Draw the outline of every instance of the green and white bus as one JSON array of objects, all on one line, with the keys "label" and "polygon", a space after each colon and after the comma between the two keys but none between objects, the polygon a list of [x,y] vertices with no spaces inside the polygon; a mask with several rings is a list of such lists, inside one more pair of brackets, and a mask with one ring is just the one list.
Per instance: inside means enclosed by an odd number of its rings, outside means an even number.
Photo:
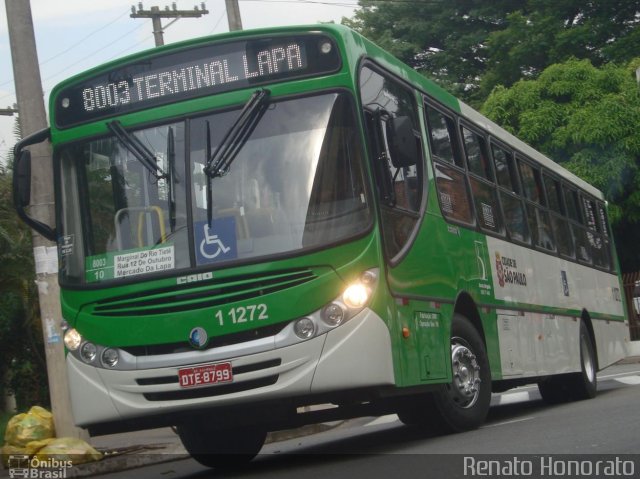
[{"label": "green and white bus", "polygon": [[[527,383],[538,383],[543,398],[551,402],[594,397],[597,371],[624,357],[628,335],[617,262],[602,193],[522,142],[358,34],[340,25],[318,25],[237,32],[165,46],[103,65],[59,84],[50,95],[50,128],[21,141],[16,147],[16,207],[23,220],[57,244],[70,392],[76,424],[95,434],[175,425],[188,452],[207,466],[249,459],[259,452],[267,432],[325,420],[395,412],[408,425],[452,431],[474,429],[484,422],[492,393]],[[57,225],[38,223],[28,215],[29,145],[44,141],[52,143]]]}]

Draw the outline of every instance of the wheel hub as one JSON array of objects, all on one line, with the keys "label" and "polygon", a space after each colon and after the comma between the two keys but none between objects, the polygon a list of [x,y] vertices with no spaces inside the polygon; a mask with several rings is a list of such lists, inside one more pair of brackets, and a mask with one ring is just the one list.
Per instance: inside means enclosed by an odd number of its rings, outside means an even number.
[{"label": "wheel hub", "polygon": [[453,341],[451,348],[453,381],[449,389],[453,399],[460,407],[465,408],[472,407],[478,399],[480,390],[480,368],[475,355],[467,346]]}]

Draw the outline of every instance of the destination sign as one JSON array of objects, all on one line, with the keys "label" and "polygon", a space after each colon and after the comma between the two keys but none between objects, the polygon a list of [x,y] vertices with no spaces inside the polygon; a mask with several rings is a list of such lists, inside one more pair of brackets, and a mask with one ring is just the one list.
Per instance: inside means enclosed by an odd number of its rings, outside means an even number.
[{"label": "destination sign", "polygon": [[70,127],[81,123],[179,101],[292,78],[301,78],[335,71],[340,68],[340,59],[334,42],[326,35],[311,34],[294,37],[276,37],[265,39],[247,40],[200,46],[138,60],[90,78],[62,90],[56,97],[55,112],[56,125],[60,128]]}]

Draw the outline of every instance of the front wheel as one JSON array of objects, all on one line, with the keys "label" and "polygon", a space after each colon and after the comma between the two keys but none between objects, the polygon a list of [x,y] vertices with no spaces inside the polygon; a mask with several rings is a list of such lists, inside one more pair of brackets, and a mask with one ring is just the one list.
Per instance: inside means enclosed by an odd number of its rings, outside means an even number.
[{"label": "front wheel", "polygon": [[445,433],[460,432],[478,428],[485,421],[489,408],[491,396],[491,377],[488,359],[482,338],[477,330],[469,320],[463,316],[455,313],[452,324],[451,346],[452,382],[441,386],[435,391],[425,396],[415,397],[405,403],[398,413],[400,419],[406,424],[423,427]]},{"label": "front wheel", "polygon": [[195,422],[189,422],[177,427],[178,434],[184,447],[191,456],[202,465],[209,467],[227,468],[246,464],[256,456],[262,447],[266,438],[267,432],[261,429],[245,428],[230,430],[222,430],[209,428],[206,424],[199,424]]}]

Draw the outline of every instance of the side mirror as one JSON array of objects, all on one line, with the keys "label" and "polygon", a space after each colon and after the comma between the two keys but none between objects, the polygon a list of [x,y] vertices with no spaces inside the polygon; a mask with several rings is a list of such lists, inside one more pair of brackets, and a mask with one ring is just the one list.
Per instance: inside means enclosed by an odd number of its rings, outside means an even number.
[{"label": "side mirror", "polygon": [[16,188],[15,195],[16,193],[16,203],[23,208],[28,206],[30,203],[31,181],[31,154],[29,150],[22,150],[19,157],[16,162],[14,169],[14,174],[17,177],[15,182]]},{"label": "side mirror", "polygon": [[419,152],[410,117],[406,116],[399,116],[388,120],[386,130],[387,142],[392,164],[395,168],[403,168],[415,165],[419,157]]},{"label": "side mirror", "polygon": [[14,148],[14,156],[13,195],[13,201],[18,215],[25,223],[47,239],[56,242],[56,232],[54,228],[28,215],[25,209],[30,204],[31,182],[31,153],[25,147],[50,140],[50,131],[48,128],[37,132],[25,138],[17,143]]}]

